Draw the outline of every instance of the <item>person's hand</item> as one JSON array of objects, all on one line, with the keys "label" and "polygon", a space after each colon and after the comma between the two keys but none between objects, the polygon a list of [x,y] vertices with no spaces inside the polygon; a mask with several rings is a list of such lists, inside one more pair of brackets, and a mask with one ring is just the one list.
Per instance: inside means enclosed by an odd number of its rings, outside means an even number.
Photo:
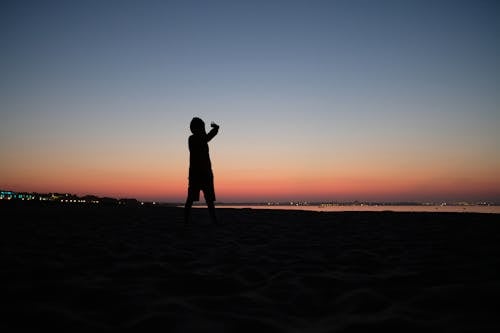
[{"label": "person's hand", "polygon": [[220,125],[218,125],[214,122],[212,121],[211,123],[211,127],[213,128],[217,128],[218,130],[219,126]]}]

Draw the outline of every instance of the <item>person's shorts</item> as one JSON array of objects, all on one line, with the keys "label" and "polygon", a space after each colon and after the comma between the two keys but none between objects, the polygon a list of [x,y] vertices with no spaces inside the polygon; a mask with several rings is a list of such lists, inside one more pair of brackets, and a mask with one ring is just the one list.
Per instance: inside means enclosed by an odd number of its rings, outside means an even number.
[{"label": "person's shorts", "polygon": [[195,201],[200,201],[200,191],[203,191],[205,201],[216,201],[213,178],[202,181],[194,181],[190,180],[188,190],[188,199]]}]

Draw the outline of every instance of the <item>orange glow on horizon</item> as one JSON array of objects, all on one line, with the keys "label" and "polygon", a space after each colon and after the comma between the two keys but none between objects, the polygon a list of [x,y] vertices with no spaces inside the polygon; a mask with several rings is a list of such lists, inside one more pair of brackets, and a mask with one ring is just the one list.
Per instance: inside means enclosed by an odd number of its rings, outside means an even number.
[{"label": "orange glow on horizon", "polygon": [[[267,168],[256,168],[234,169],[214,166],[215,184],[218,201],[231,202],[239,201],[300,200],[314,201],[343,200],[371,200],[375,201],[422,200],[437,198],[500,198],[500,178],[495,176],[495,170],[478,174],[473,178],[458,172],[452,173],[445,168],[413,169],[375,165],[368,170],[356,163],[356,168],[340,167],[328,169],[328,164],[322,168],[297,165],[286,167],[277,163]],[[36,168],[27,167],[15,169],[10,169],[3,166],[1,188],[8,190],[45,193],[52,192],[74,193],[80,195],[91,194],[121,198],[132,197],[145,200],[184,202],[188,185],[186,161],[170,166],[166,163],[149,166],[142,160],[121,168],[103,167],[97,168],[77,166],[68,168],[64,165],[56,167],[50,164],[40,165]]]},{"label": "orange glow on horizon", "polygon": [[[465,197],[462,184],[457,182],[427,183],[407,183],[399,181],[387,182],[372,180],[341,180],[318,184],[308,184],[300,182],[278,181],[273,183],[262,181],[249,180],[244,182],[229,182],[216,181],[216,190],[218,201],[254,200],[258,201],[277,200],[381,200],[402,200],[423,199],[427,196],[456,198]],[[2,184],[2,189],[8,189],[23,192],[36,192],[43,193],[50,192],[73,193],[80,195],[91,194],[102,196],[121,197],[134,197],[140,199],[164,198],[173,201],[184,201],[187,188],[187,179],[175,182],[165,180],[161,182],[154,180],[140,179],[127,179],[127,181],[112,180],[100,183],[74,182],[62,183],[56,186],[49,182],[40,182],[35,184],[17,183]],[[478,197],[499,197],[500,182],[494,183],[481,183],[467,182],[467,195]]]}]

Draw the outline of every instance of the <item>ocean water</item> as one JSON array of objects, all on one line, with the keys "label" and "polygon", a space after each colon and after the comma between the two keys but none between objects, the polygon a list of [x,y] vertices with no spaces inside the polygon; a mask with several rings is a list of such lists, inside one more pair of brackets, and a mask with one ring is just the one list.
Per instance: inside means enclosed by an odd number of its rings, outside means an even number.
[{"label": "ocean water", "polygon": [[[346,212],[350,211],[371,212],[391,211],[396,212],[453,212],[476,213],[491,213],[500,214],[500,206],[473,205],[463,206],[438,205],[434,206],[396,206],[382,205],[384,206],[366,205],[338,206],[315,206],[275,205],[223,205],[216,205],[216,208],[229,208],[240,209],[244,208],[257,209],[288,210],[320,211],[325,212]],[[192,206],[198,208],[207,207],[200,204],[200,206]]]}]

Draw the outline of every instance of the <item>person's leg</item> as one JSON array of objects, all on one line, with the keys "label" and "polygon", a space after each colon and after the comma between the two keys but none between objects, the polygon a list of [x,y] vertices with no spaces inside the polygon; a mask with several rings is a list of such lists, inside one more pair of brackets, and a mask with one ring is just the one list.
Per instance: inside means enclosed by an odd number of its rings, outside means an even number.
[{"label": "person's leg", "polygon": [[213,178],[213,176],[211,176],[208,180],[204,187],[202,188],[209,213],[212,223],[216,224],[218,223],[214,203],[216,199],[215,194]]},{"label": "person's leg", "polygon": [[189,194],[185,204],[184,211],[184,223],[187,224],[191,221],[191,210],[193,202],[193,201]]},{"label": "person's leg", "polygon": [[192,184],[190,179],[190,183],[188,189],[188,193],[186,201],[184,208],[184,222],[187,223],[191,222],[191,210],[193,203],[194,202],[199,200],[199,196],[200,188],[196,184]]},{"label": "person's leg", "polygon": [[209,213],[212,223],[216,224],[218,223],[216,215],[214,201],[208,200],[206,200],[206,202],[208,209]]}]

